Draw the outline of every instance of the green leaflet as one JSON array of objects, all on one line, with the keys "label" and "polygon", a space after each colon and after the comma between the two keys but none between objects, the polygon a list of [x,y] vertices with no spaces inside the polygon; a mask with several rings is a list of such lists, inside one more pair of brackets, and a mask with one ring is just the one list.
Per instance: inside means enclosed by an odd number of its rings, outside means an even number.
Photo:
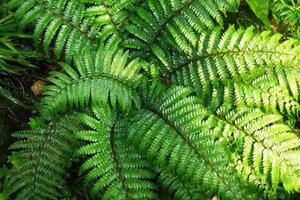
[{"label": "green leaflet", "polygon": [[270,23],[268,19],[269,9],[269,4],[270,4],[269,0],[246,0],[252,10],[259,19],[270,29]]}]

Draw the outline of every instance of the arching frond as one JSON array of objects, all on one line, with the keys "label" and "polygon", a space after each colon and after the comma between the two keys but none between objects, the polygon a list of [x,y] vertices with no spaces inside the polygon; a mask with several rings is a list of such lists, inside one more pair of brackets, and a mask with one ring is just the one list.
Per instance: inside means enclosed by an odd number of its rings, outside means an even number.
[{"label": "arching frond", "polygon": [[91,130],[80,131],[76,133],[77,137],[88,142],[89,143],[82,147],[76,152],[80,155],[86,155],[91,156],[83,164],[81,168],[81,173],[85,171],[89,170],[86,177],[86,182],[95,182],[91,192],[94,194],[102,191],[103,193],[102,199],[156,199],[156,194],[152,191],[156,189],[156,186],[149,180],[154,178],[154,174],[149,169],[149,165],[136,151],[133,147],[128,144],[124,138],[125,131],[122,124],[107,107],[103,108],[93,108],[96,118],[86,115],[82,115],[80,118]]},{"label": "arching frond", "polygon": [[274,114],[266,114],[257,109],[253,110],[251,109],[229,110],[220,108],[215,115],[219,119],[224,122],[223,126],[219,126],[218,131],[222,131],[228,143],[231,137],[239,139],[234,142],[235,148],[229,147],[232,149],[237,149],[241,148],[242,152],[237,152],[237,170],[242,172],[243,176],[253,182],[258,181],[264,184],[270,194],[275,198],[278,186],[282,183],[286,191],[299,191],[300,187],[300,163],[298,162],[300,159],[300,146],[299,133],[296,132],[288,126],[284,124],[282,116]]},{"label": "arching frond", "polygon": [[99,43],[110,36],[115,34],[121,37],[119,27],[127,17],[126,8],[134,2],[134,0],[121,1],[102,1],[98,2],[94,1],[64,0],[13,0],[8,3],[9,8],[18,8],[15,14],[20,20],[20,27],[24,28],[24,27],[33,22],[36,24],[34,32],[34,39],[36,43],[42,43],[44,52],[48,52],[50,47],[54,44],[54,55],[58,58],[65,54],[66,63],[70,63],[73,55],[77,53],[83,53],[88,48],[92,47],[96,50]]},{"label": "arching frond", "polygon": [[192,92],[188,89],[180,87],[175,87],[164,93],[154,105],[147,105],[145,109],[138,111],[132,120],[128,138],[138,149],[142,154],[146,155],[147,159],[153,162],[160,167],[173,172],[183,181],[188,181],[188,183],[200,188],[213,194],[216,192],[222,197],[230,199],[253,198],[251,191],[251,186],[247,186],[234,175],[234,171],[228,165],[229,160],[222,144],[218,139],[220,133],[210,133],[208,127],[203,122],[212,122],[214,121],[198,103],[196,97],[188,95]]},{"label": "arching frond", "polygon": [[136,107],[139,107],[140,103],[139,95],[137,93],[135,89],[139,83],[139,77],[138,73],[140,67],[137,59],[128,62],[128,52],[124,53],[122,49],[117,49],[119,40],[115,37],[112,37],[105,46],[101,45],[96,54],[93,52],[87,51],[82,58],[78,53],[74,59],[76,69],[74,69],[67,64],[61,63],[62,67],[66,73],[63,73],[55,71],[50,74],[54,75],[48,79],[54,84],[46,87],[45,95],[42,101],[42,113],[47,116],[48,115],[66,109],[67,106],[76,107],[83,107],[89,105],[97,105],[103,103],[109,103],[114,107],[120,105],[123,110],[127,110],[131,108],[133,101]]},{"label": "arching frond", "polygon": [[252,28],[245,30],[240,29],[236,30],[231,26],[224,34],[218,29],[200,35],[196,46],[191,53],[187,54],[178,52],[176,57],[166,49],[159,49],[165,54],[160,54],[161,65],[164,66],[165,76],[170,76],[173,84],[178,84],[188,86],[192,86],[204,103],[209,103],[213,101],[218,104],[222,105],[223,103],[261,108],[267,111],[286,113],[291,114],[297,114],[299,110],[299,77],[292,75],[299,72],[296,66],[300,63],[299,56],[300,50],[300,46],[294,46],[295,40],[288,40],[283,43],[279,42],[281,35],[270,36],[269,32],[265,32],[260,34],[255,34]]},{"label": "arching frond", "polygon": [[41,41],[44,51],[48,53],[51,43],[54,43],[55,48],[54,53],[59,59],[65,49],[66,60],[69,64],[75,52],[83,52],[88,47],[97,44],[99,30],[94,27],[95,21],[94,19],[89,17],[85,14],[86,10],[85,5],[76,0],[58,0],[60,1],[52,0],[48,1],[40,0],[14,0],[9,3],[9,7],[18,7],[18,8],[15,14],[20,20],[20,26],[24,27],[33,22],[36,24],[34,32],[34,40],[37,44]]},{"label": "arching frond", "polygon": [[214,1],[208,0],[191,0],[187,1],[175,0],[148,0],[143,4],[136,8],[136,14],[129,17],[130,23],[125,26],[126,30],[135,36],[127,40],[125,45],[131,48],[144,49],[152,49],[156,48],[156,45],[161,46],[165,46],[167,41],[171,44],[179,46],[183,48],[187,47],[188,52],[190,48],[189,45],[195,46],[197,42],[198,34],[208,29],[212,29],[217,24],[223,25],[222,12],[226,14],[226,11],[236,11],[240,1],[230,0],[218,0]]},{"label": "arching frond", "polygon": [[66,175],[66,169],[70,167],[73,150],[75,143],[73,133],[80,128],[76,113],[70,113],[56,119],[49,124],[31,130],[18,132],[14,133],[14,137],[18,138],[18,141],[12,144],[10,148],[17,151],[13,153],[12,160],[14,167],[8,176],[8,182],[9,193],[12,199],[21,200],[29,199],[33,200],[48,199],[58,199],[60,196],[60,191],[64,185],[64,179]]}]

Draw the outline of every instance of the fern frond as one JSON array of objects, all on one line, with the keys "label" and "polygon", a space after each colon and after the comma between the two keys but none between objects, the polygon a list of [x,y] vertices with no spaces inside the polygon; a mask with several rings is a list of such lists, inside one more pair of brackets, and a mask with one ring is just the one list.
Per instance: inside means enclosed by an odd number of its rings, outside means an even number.
[{"label": "fern frond", "polygon": [[36,43],[40,41],[42,42],[44,51],[48,53],[51,42],[55,43],[55,49],[54,51],[57,58],[61,57],[62,53],[65,48],[66,59],[69,64],[70,61],[75,52],[83,52],[87,47],[91,46],[97,42],[97,37],[98,31],[92,28],[94,23],[95,23],[93,19],[85,16],[85,6],[76,0],[61,0],[57,1],[53,0],[48,1],[38,0],[20,1],[22,0],[14,1],[14,0],[9,3],[10,7],[18,7],[15,16],[20,19],[20,26],[24,27],[33,22],[36,24],[33,36]]},{"label": "fern frond", "polygon": [[57,71],[52,72],[53,77],[48,79],[54,84],[46,87],[42,104],[41,112],[46,116],[53,113],[66,109],[67,106],[82,107],[89,105],[97,105],[103,103],[110,103],[115,109],[117,105],[120,105],[123,110],[130,110],[133,101],[137,108],[140,104],[139,94],[135,90],[139,83],[139,63],[137,59],[128,62],[128,52],[124,52],[120,49],[117,50],[119,39],[116,37],[112,37],[105,46],[101,45],[96,55],[89,51],[86,52],[84,58],[78,54],[74,57],[75,69],[64,63],[60,63],[66,73],[57,72]]},{"label": "fern frond", "polygon": [[218,138],[220,133],[211,133],[204,122],[212,122],[215,120],[209,116],[206,111],[201,105],[197,104],[197,98],[190,95],[192,90],[180,87],[175,87],[166,91],[154,105],[146,105],[145,109],[138,111],[132,119],[131,127],[129,129],[128,139],[137,147],[139,151],[158,166],[166,169],[175,173],[182,181],[186,180],[195,187],[200,187],[210,192],[210,194],[219,193],[222,197],[230,199],[253,198],[251,194],[251,186],[247,186],[235,176],[233,170],[228,165],[229,160],[225,151],[222,143]]},{"label": "fern frond", "polygon": [[300,163],[298,162],[300,159],[300,146],[299,133],[296,132],[288,126],[284,124],[282,116],[274,114],[266,114],[257,109],[253,110],[249,109],[229,110],[220,108],[215,115],[215,116],[225,123],[222,129],[225,136],[228,139],[233,136],[235,138],[240,138],[240,142],[236,141],[236,148],[242,148],[242,154],[238,155],[237,162],[237,167],[248,180],[254,182],[258,180],[265,185],[264,187],[271,190],[276,193],[279,184],[282,183],[286,191],[290,192],[295,191],[299,191],[300,187]]},{"label": "fern frond", "polygon": [[161,66],[164,66],[165,76],[171,77],[172,83],[192,87],[206,104],[216,97],[220,103],[230,102],[234,105],[242,105],[261,108],[270,111],[292,114],[296,115],[299,110],[299,77],[292,75],[300,71],[296,67],[300,62],[299,58],[300,46],[294,46],[295,40],[288,40],[283,43],[279,42],[281,35],[270,36],[270,32],[266,32],[259,34],[255,34],[252,28],[245,30],[240,29],[236,31],[232,26],[223,35],[218,28],[210,32],[201,34],[198,40],[197,46],[193,48],[193,51],[185,55],[183,48],[181,52],[176,52],[177,58],[171,52],[166,49],[159,49],[165,54],[160,54]]},{"label": "fern frond", "polygon": [[[34,41],[37,43],[41,42],[43,45],[43,50],[47,53],[52,43],[55,45],[54,52],[56,57],[60,58],[64,53],[67,64],[71,62],[72,56],[76,53],[83,53],[85,49],[93,47],[96,50],[100,40],[104,40],[115,34],[120,36],[119,27],[127,17],[127,12],[124,11],[126,7],[130,5],[133,1],[124,1],[110,2],[106,5],[105,1],[101,1],[101,3],[74,0],[51,0],[47,1],[43,0],[11,0],[8,5],[11,8],[18,8],[15,14],[20,20],[20,27],[24,28],[24,27],[33,22],[35,22]],[[92,6],[91,5],[92,3],[97,4]]]},{"label": "fern frond", "polygon": [[18,132],[14,133],[14,137],[18,138],[18,141],[12,144],[10,148],[17,151],[13,153],[12,158],[14,166],[8,176],[9,194],[12,199],[21,200],[30,199],[34,200],[47,199],[58,199],[60,196],[60,190],[64,183],[64,178],[66,175],[66,170],[70,165],[70,161],[72,157],[73,150],[75,143],[73,132],[80,129],[80,125],[76,119],[77,113],[70,113],[56,119],[56,122],[52,122],[48,125],[44,125],[40,127],[31,130]]},{"label": "fern frond", "polygon": [[166,45],[165,41],[167,41],[171,44],[176,44],[183,48],[187,47],[189,52],[189,45],[194,46],[197,42],[197,35],[204,30],[213,28],[215,24],[223,24],[222,12],[236,10],[237,6],[240,2],[229,0],[219,0],[215,1],[207,0],[191,0],[187,1],[173,0],[166,0],[162,1],[152,0],[147,0],[147,2],[141,6],[136,8],[136,15],[129,16],[130,23],[125,26],[126,30],[134,36],[125,42],[126,47],[141,49],[151,49],[156,47],[152,45]]},{"label": "fern frond", "polygon": [[150,182],[150,179],[154,178],[154,174],[148,170],[150,166],[148,164],[136,151],[133,147],[128,144],[124,139],[125,132],[122,123],[117,121],[116,116],[106,107],[104,108],[93,108],[96,118],[86,115],[82,115],[80,118],[91,130],[80,131],[76,133],[77,137],[87,141],[88,143],[76,152],[80,155],[86,155],[90,156],[81,168],[81,173],[89,170],[86,176],[86,182],[95,182],[95,183],[92,189],[93,194],[103,191],[102,199],[156,199],[156,194],[152,191],[156,189],[154,184]]}]

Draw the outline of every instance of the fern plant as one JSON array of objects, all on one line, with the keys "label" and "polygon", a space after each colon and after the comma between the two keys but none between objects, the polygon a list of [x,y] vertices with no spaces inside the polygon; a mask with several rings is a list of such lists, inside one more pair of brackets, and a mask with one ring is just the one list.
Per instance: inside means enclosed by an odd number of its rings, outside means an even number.
[{"label": "fern plant", "polygon": [[[283,40],[281,35],[268,32],[257,33],[250,27],[245,30],[224,24],[224,19],[228,13],[237,11],[240,1],[232,0],[120,0],[116,1],[72,0],[12,0],[7,5],[20,19],[20,28],[28,27],[33,31],[36,47],[43,47],[44,53],[56,58],[63,70],[50,72],[48,85],[40,104],[40,116],[36,119],[37,125],[31,130],[16,133],[17,141],[11,147],[14,151],[15,162],[7,179],[11,199],[64,199],[62,190],[67,190],[64,181],[73,160],[83,161],[78,174],[84,178],[86,188],[92,185],[90,192],[95,199],[158,199],[166,194],[172,199],[209,199],[216,196],[222,199],[264,199],[291,198],[300,191],[300,144],[299,131],[295,124],[298,119],[299,107],[299,61],[300,47],[297,40],[291,39]],[[54,48],[54,55],[48,50]]]}]

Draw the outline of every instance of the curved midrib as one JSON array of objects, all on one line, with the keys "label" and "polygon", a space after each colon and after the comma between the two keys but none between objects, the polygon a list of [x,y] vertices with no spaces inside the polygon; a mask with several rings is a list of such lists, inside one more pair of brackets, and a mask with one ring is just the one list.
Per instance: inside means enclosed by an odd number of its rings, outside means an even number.
[{"label": "curved midrib", "polygon": [[[82,82],[87,80],[91,80],[91,81],[95,79],[107,79],[112,81],[117,82],[121,84],[125,87],[129,89],[134,91],[136,89],[132,87],[124,82],[120,80],[115,77],[102,74],[103,75],[98,75],[90,77],[91,76],[81,77],[77,78],[79,79],[74,79],[69,83],[64,85],[57,94],[66,93],[64,92],[68,89],[66,88],[71,85],[71,86],[75,84],[75,85],[78,84],[82,83]],[[57,86],[56,83],[55,86]],[[52,94],[51,96],[53,96]]]},{"label": "curved midrib", "polygon": [[112,151],[113,160],[115,165],[115,168],[118,174],[120,182],[121,182],[122,187],[124,190],[126,194],[126,199],[130,199],[130,194],[128,190],[128,188],[125,182],[125,177],[123,175],[121,167],[120,169],[119,161],[116,150],[115,145],[115,130],[116,124],[115,122],[111,128],[110,133],[110,143]]},{"label": "curved midrib", "polygon": [[167,18],[166,19],[160,26],[160,27],[156,32],[153,37],[153,39],[147,44],[152,44],[156,43],[156,42],[158,38],[161,34],[162,32],[170,21],[177,16],[185,9],[189,8],[190,5],[196,1],[194,0],[189,1],[191,2],[186,2],[183,6],[178,9],[174,11],[174,13]]},{"label": "curved midrib", "polygon": [[78,32],[85,36],[90,42],[92,42],[97,39],[95,38],[93,38],[88,35],[88,32],[81,30],[81,28],[76,24],[71,21],[59,13],[56,12],[51,8],[43,4],[44,3],[38,0],[34,0],[38,5],[42,7],[49,12],[55,16],[61,19],[65,25],[67,25],[71,27],[77,31]]},{"label": "curved midrib", "polygon": [[243,54],[247,53],[266,54],[276,54],[281,55],[292,56],[297,57],[297,55],[289,53],[275,51],[265,50],[229,50],[227,51],[222,51],[214,53],[202,55],[195,57],[196,58],[187,59],[187,61],[179,65],[172,69],[172,71],[165,73],[165,76],[171,76],[175,74],[178,71],[191,64],[191,63],[206,59],[207,58],[212,58],[229,54]]},{"label": "curved midrib", "polygon": [[[238,51],[228,51],[220,52],[212,54],[202,55],[204,56],[198,56],[197,58],[191,59],[186,62],[182,64],[170,73],[166,73],[164,76],[164,79],[168,78],[175,74],[178,71],[186,67],[193,62],[195,62],[199,61],[203,59],[216,57],[225,55],[230,54],[249,53],[247,52],[254,53],[262,53],[276,54],[283,55],[292,56],[296,57],[296,55],[288,53],[277,52],[273,51],[256,51],[252,50],[246,51],[240,50]],[[256,86],[252,84],[247,84],[244,80],[240,79],[236,80],[238,81],[235,80],[234,83],[238,83],[242,84],[246,86],[249,86],[255,89],[260,91],[262,93],[267,92],[265,93],[269,93],[270,92],[266,89],[268,88],[262,88],[258,86]],[[220,82],[224,83],[227,81],[232,82],[233,82],[233,78],[231,76],[224,81],[220,79]],[[300,105],[297,100],[292,96],[291,95],[291,99],[300,106]],[[276,67],[272,65],[271,67],[275,70]],[[294,67],[291,68],[294,69]],[[225,83],[224,85],[226,87]],[[288,93],[290,92],[288,91],[287,91]]]},{"label": "curved midrib", "polygon": [[205,155],[200,152],[197,147],[193,145],[191,141],[178,129],[176,127],[172,122],[163,116],[159,111],[154,108],[150,107],[147,107],[146,110],[150,111],[161,119],[176,132],[176,134],[180,136],[180,137],[194,152],[197,155],[214,171],[217,176],[226,187],[227,189],[231,191],[231,192],[235,197],[237,200],[238,198],[235,194],[235,193],[232,189],[220,174],[219,172],[213,165],[210,161],[206,159]]},{"label": "curved midrib", "polygon": [[[284,94],[280,93],[276,95],[275,95],[268,90],[275,88],[273,87],[279,85],[275,85],[268,87],[263,87],[263,88],[259,86],[255,85],[251,84],[253,83],[248,84],[248,83],[241,79],[235,80],[233,82],[233,79],[228,78],[224,81],[220,79],[219,79],[224,88],[220,87],[223,89],[228,88],[226,84],[226,81],[230,81],[233,85],[234,83],[242,85],[243,89],[246,86],[250,87],[260,92],[260,94],[267,93],[271,96],[276,96],[278,100],[279,99],[283,99],[285,98],[280,98],[279,94],[280,95],[282,95],[281,97],[286,97]],[[300,105],[298,101],[290,94],[289,93],[288,89],[287,88],[285,92],[287,92],[289,96],[289,102],[291,101],[294,103],[298,106],[298,109],[300,109]],[[184,86],[189,86],[187,87],[191,86],[187,84],[182,84]],[[268,104],[264,104],[266,105],[260,106],[263,107],[267,107]],[[296,114],[297,110],[295,112],[291,112],[295,114]],[[213,87],[218,90],[221,88],[217,88]],[[282,113],[281,111],[278,112]],[[177,83],[180,84],[182,83]],[[235,88],[234,89],[236,92]],[[271,106],[270,104],[269,106]]]}]

